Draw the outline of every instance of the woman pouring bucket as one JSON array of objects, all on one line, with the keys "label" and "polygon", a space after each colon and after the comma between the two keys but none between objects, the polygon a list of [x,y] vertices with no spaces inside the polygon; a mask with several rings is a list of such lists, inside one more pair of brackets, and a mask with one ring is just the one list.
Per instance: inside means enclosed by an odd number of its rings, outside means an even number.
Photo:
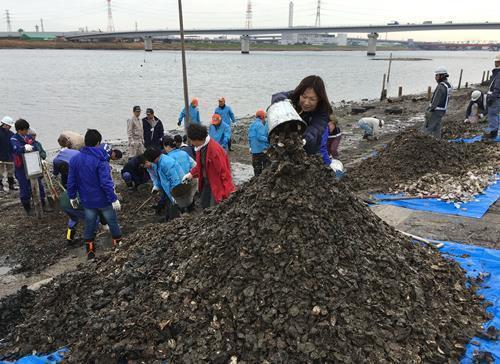
[{"label": "woman pouring bucket", "polygon": [[[326,144],[328,139],[323,137],[327,131],[329,119],[333,111],[327,95],[325,86],[321,77],[314,75],[305,77],[294,90],[286,92],[282,92],[272,95],[271,105],[268,110],[269,133],[275,132],[291,125],[296,125],[299,131],[303,131],[303,141],[305,151],[309,154],[316,154],[320,153],[322,149],[327,151]],[[338,178],[343,177],[343,167],[341,162],[337,160],[333,160],[327,155],[322,157],[335,172]]]}]

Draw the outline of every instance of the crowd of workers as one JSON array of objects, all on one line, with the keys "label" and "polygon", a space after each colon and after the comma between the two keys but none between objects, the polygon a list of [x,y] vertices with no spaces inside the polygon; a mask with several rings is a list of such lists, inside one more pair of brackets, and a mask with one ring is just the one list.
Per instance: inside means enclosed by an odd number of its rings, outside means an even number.
[{"label": "crowd of workers", "polygon": [[[127,120],[128,160],[121,171],[121,175],[131,193],[141,185],[152,182],[152,193],[160,196],[156,211],[165,210],[165,220],[170,220],[194,209],[194,195],[198,191],[201,209],[205,209],[226,200],[235,189],[233,182],[228,154],[231,149],[231,131],[236,119],[232,110],[221,96],[208,128],[201,123],[197,98],[192,100],[189,107],[189,125],[184,136],[165,133],[162,121],[155,115],[153,109],[147,108],[145,117],[141,119],[141,108],[134,105],[131,118]],[[67,242],[72,244],[75,238],[77,223],[85,221],[83,237],[89,259],[95,257],[95,237],[99,224],[108,226],[115,247],[119,245],[122,239],[117,213],[122,208],[115,189],[110,162],[122,158],[122,152],[103,142],[101,134],[96,129],[89,129],[84,136],[71,132],[63,132],[57,140],[61,148],[53,160],[52,174],[60,177],[60,185],[64,192],[60,197],[61,206],[68,216]],[[338,157],[338,149],[342,134],[333,113],[323,80],[318,76],[307,76],[294,90],[273,95],[271,103],[288,100],[306,125],[303,136],[304,149],[309,154],[318,154],[341,178],[343,169]],[[32,182],[38,184],[41,206],[47,213],[52,210],[47,202],[42,177],[28,178],[23,155],[36,151],[43,161],[47,157],[42,145],[36,139],[36,132],[24,118],[16,121],[7,116],[1,120],[0,135],[0,189],[5,173],[9,190],[17,190],[15,178],[19,184],[21,202],[28,215],[32,215]],[[466,114],[466,122],[477,122],[488,114],[488,125],[484,137],[488,139],[497,138],[500,114],[500,55],[497,55],[488,94],[474,89]],[[452,89],[446,69],[441,67],[435,71],[436,87],[425,116],[424,132],[437,138],[441,137],[442,119],[447,110]],[[248,131],[248,141],[255,175],[259,175],[270,162],[266,152],[269,147],[269,129],[266,112],[258,109]],[[358,125],[364,132],[363,139],[376,139],[385,122],[375,117],[366,117],[359,120]],[[181,110],[177,125],[181,126],[186,119],[186,110]],[[16,133],[10,131],[14,126]]]}]

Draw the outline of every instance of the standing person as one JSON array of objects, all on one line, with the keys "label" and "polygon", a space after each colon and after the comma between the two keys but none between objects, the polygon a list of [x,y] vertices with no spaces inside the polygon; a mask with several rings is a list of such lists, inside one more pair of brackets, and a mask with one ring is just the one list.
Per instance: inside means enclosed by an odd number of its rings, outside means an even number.
[{"label": "standing person", "polygon": [[334,115],[330,115],[330,119],[328,125],[328,135],[327,148],[329,155],[331,155],[333,159],[337,159],[339,155],[338,149],[342,136],[342,134],[337,121]]},{"label": "standing person", "polygon": [[435,79],[438,85],[434,91],[431,102],[426,111],[425,119],[425,123],[423,131],[427,134],[432,136],[437,139],[441,139],[441,134],[442,120],[447,110],[452,91],[452,87],[448,80],[449,75],[445,67],[439,67],[435,72]]},{"label": "standing person", "polygon": [[14,126],[14,122],[12,118],[8,116],[4,116],[1,121],[0,132],[0,191],[4,191],[3,181],[4,173],[6,174],[9,190],[14,191],[18,189],[15,185],[14,174],[14,169],[12,153],[12,147],[10,141],[14,134],[11,130],[12,126]]},{"label": "standing person", "polygon": [[139,155],[128,160],[128,161],[125,165],[121,171],[121,175],[126,184],[128,188],[129,192],[137,191],[138,186],[146,183],[150,180],[150,176],[147,169],[145,165],[146,161],[143,155]]},{"label": "standing person", "polygon": [[40,156],[40,157],[42,160],[46,160],[47,156],[47,154],[42,145],[38,140],[37,142],[37,134],[35,129],[34,128],[30,128],[28,132],[28,133],[32,138],[34,142],[34,145],[39,152]]},{"label": "standing person", "polygon": [[153,108],[146,108],[146,117],[142,119],[143,126],[144,140],[144,147],[147,148],[151,146],[161,148],[162,144],[162,139],[164,135],[164,128],[161,120],[155,116]]},{"label": "standing person", "polygon": [[104,149],[98,146],[101,142],[102,138],[101,134],[95,129],[88,129],[84,137],[85,145],[81,150],[80,154],[75,156],[70,160],[67,190],[71,205],[76,210],[81,203],[84,210],[85,220],[84,237],[88,259],[95,259],[95,235],[97,220],[100,213],[104,217],[109,227],[113,241],[113,246],[118,246],[121,241],[121,232],[116,212],[120,210],[121,206],[115,191],[115,187],[111,175],[108,159],[108,155]]},{"label": "standing person", "polygon": [[294,107],[301,117],[307,126],[303,136],[305,142],[304,147],[305,151],[309,154],[315,154],[319,153],[324,132],[329,120],[329,116],[332,112],[332,108],[326,92],[325,85],[321,77],[314,75],[310,75],[303,79],[295,89],[291,91],[277,93],[272,96],[272,103],[278,102],[286,99],[290,99]]},{"label": "standing person", "polygon": [[221,116],[218,114],[214,114],[212,117],[211,126],[210,124],[209,133],[210,137],[215,141],[223,148],[227,151],[229,149],[229,145],[231,138],[231,129],[229,125],[221,121]]},{"label": "standing person", "polygon": [[500,124],[500,54],[497,54],[495,60],[495,67],[492,71],[491,83],[487,94],[488,116],[488,126],[485,130],[485,137],[490,140],[496,139],[498,135],[498,131]]},{"label": "standing person", "polygon": [[[34,141],[28,133],[30,126],[28,122],[23,119],[18,119],[15,123],[16,134],[10,138],[13,155],[15,171],[14,174],[19,183],[20,191],[19,197],[24,208],[28,216],[33,216],[33,212],[31,208],[32,187],[24,168],[23,154],[37,151]],[[38,182],[41,203],[43,211],[48,212],[54,211],[47,205],[45,198],[45,190],[40,176]]]},{"label": "standing person", "polygon": [[183,177],[183,181],[198,178],[198,189],[200,193],[201,207],[204,209],[218,204],[229,197],[231,193],[235,191],[231,173],[229,160],[227,154],[218,143],[211,139],[205,126],[192,124],[188,127],[187,134],[189,139],[196,151],[196,166],[188,173]]},{"label": "standing person", "polygon": [[[217,114],[221,116],[222,120],[223,123],[229,126],[230,132],[233,125],[231,124],[236,123],[236,119],[231,107],[228,105],[226,105],[226,102],[225,97],[220,97],[218,101],[219,104],[217,108],[215,109],[214,114]],[[232,142],[230,137],[227,150],[232,151],[231,146]]]},{"label": "standing person", "polygon": [[381,130],[385,124],[384,120],[379,119],[375,116],[371,117],[366,117],[362,118],[358,121],[358,125],[364,132],[363,139],[372,140],[377,140]]},{"label": "standing person", "polygon": [[478,123],[483,117],[486,112],[487,107],[486,106],[486,99],[483,94],[480,90],[474,90],[471,94],[471,99],[468,105],[466,112],[466,117],[465,122],[472,123]]},{"label": "standing person", "polygon": [[175,205],[175,201],[171,193],[174,188],[182,183],[183,172],[181,167],[174,159],[163,153],[158,149],[153,147],[149,147],[144,154],[145,159],[153,164],[153,168],[156,173],[157,178],[153,179],[154,185],[152,193],[156,193],[161,188],[167,197],[166,200],[166,222],[180,216],[179,208]]},{"label": "standing person", "polygon": [[[198,106],[199,102],[198,98],[193,98],[191,101],[189,108],[190,122],[193,123],[199,124],[201,123],[200,118]],[[186,114],[185,108],[183,108],[179,116],[177,125],[180,126],[183,122],[185,118]]]},{"label": "standing person", "polygon": [[254,171],[254,175],[257,176],[261,174],[263,169],[269,164],[269,159],[265,153],[269,147],[268,134],[268,129],[266,121],[266,112],[260,108],[255,115],[256,116],[248,131],[248,142],[250,147],[250,151],[252,155],[252,164]]},{"label": "standing person", "polygon": [[141,154],[144,152],[144,133],[143,124],[140,118],[141,109],[140,106],[133,106],[133,114],[132,118],[128,119],[127,122],[128,149],[128,157],[131,158]]}]

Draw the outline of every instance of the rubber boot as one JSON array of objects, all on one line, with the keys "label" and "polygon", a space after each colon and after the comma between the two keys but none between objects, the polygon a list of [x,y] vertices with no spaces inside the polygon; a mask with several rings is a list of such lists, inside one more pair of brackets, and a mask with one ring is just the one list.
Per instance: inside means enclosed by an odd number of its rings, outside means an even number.
[{"label": "rubber boot", "polygon": [[121,237],[117,237],[112,239],[112,243],[114,248],[118,248],[120,246],[121,242]]},{"label": "rubber boot", "polygon": [[11,191],[17,191],[18,189],[19,188],[15,185],[15,181],[14,177],[8,177],[8,183],[10,192]]},{"label": "rubber boot", "polygon": [[25,209],[27,216],[34,216],[35,214],[32,208],[31,207],[31,203],[29,202],[22,202],[23,208]]},{"label": "rubber boot", "polygon": [[67,231],[66,240],[67,238],[67,245],[69,246],[73,246],[74,244],[74,240],[76,233],[76,229],[74,229],[68,228]]},{"label": "rubber boot", "polygon": [[127,188],[129,192],[134,192],[135,190],[135,189],[134,185],[132,181],[128,181],[130,182],[126,182]]},{"label": "rubber boot", "polygon": [[54,209],[49,205],[45,199],[43,199],[42,201],[41,199],[42,208],[44,212],[49,213],[54,212]]},{"label": "rubber boot", "polygon": [[95,258],[95,246],[94,241],[90,240],[89,240],[87,241],[86,242],[86,246],[87,258],[90,260]]}]

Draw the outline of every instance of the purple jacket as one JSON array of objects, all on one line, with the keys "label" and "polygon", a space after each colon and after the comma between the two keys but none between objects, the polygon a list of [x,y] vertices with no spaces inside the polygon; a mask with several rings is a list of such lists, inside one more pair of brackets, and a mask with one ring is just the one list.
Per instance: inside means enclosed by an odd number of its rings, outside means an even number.
[{"label": "purple jacket", "polygon": [[67,186],[68,195],[70,199],[75,199],[78,194],[82,204],[85,208],[91,209],[108,207],[117,200],[117,196],[114,190],[114,184],[111,175],[107,152],[103,148],[97,147],[83,147],[78,155],[74,156],[69,163],[69,172]]}]

